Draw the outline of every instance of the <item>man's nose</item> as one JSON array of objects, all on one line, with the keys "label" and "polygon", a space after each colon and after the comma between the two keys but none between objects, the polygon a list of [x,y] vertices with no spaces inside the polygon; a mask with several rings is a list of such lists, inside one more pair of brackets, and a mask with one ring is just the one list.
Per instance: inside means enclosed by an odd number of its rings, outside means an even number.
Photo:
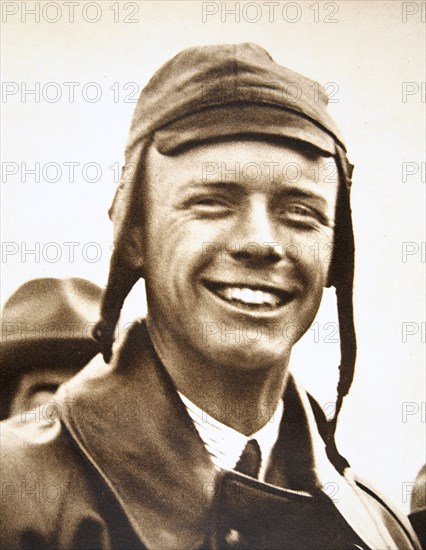
[{"label": "man's nose", "polygon": [[270,212],[265,198],[259,198],[251,201],[249,205],[241,216],[236,227],[234,228],[233,235],[234,242],[231,248],[231,255],[235,260],[259,263],[275,263],[279,261],[283,258],[283,243],[279,241],[283,236],[277,220],[274,220]]}]

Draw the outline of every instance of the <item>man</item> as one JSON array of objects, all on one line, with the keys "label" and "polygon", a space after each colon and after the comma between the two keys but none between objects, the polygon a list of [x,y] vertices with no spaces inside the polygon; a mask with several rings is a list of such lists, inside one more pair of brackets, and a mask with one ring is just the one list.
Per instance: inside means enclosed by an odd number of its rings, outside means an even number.
[{"label": "man", "polygon": [[[200,549],[203,548],[384,549],[419,548],[408,521],[398,517],[369,487],[355,479],[334,441],[335,420],[354,376],[355,335],[351,310],[354,253],[349,201],[350,169],[342,138],[326,110],[327,97],[319,85],[275,63],[264,49],[252,44],[198,47],[183,51],[160,69],[142,92],[134,116],[126,152],[126,166],[110,213],[115,225],[115,246],[100,320],[94,332],[106,362],[96,360],[78,378],[63,386],[57,404],[58,418],[50,424],[4,427],[3,464],[14,472],[4,490],[6,547]],[[327,423],[320,407],[299,388],[289,372],[290,349],[310,326],[320,305],[324,285],[335,285],[342,341],[337,413],[334,422]],[[123,345],[113,350],[113,335],[121,307],[136,280],[145,278],[149,315],[132,326]],[[38,499],[21,490],[36,479],[45,497]],[[330,483],[338,490],[334,501],[325,492]]]},{"label": "man", "polygon": [[1,316],[0,373],[1,419],[33,409],[37,409],[38,413],[43,412],[43,407],[50,402],[59,385],[73,376],[87,364],[98,352],[97,342],[91,337],[91,330],[98,316],[102,293],[102,289],[90,281],[79,278],[60,279],[50,278],[32,279],[20,286],[9,298],[4,305]]}]

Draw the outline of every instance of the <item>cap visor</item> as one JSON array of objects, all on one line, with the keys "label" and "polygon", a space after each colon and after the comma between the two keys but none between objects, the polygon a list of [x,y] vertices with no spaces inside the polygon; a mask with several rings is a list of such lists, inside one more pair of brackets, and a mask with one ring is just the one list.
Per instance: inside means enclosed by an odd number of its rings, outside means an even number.
[{"label": "cap visor", "polygon": [[333,139],[328,133],[305,116],[294,112],[274,107],[259,105],[243,105],[239,104],[205,110],[186,116],[167,125],[156,132],[154,136],[154,142],[158,151],[162,154],[167,155],[178,153],[180,149],[204,142],[224,138],[244,136],[259,136],[288,139],[299,141],[311,145],[327,156],[335,154],[335,143]]}]

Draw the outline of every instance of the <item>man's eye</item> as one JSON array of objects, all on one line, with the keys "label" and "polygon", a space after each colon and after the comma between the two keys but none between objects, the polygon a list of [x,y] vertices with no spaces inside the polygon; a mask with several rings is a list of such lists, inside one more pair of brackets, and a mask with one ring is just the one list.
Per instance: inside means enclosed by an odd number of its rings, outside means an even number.
[{"label": "man's eye", "polygon": [[195,206],[215,207],[219,207],[224,206],[224,201],[214,198],[201,198],[194,201]]},{"label": "man's eye", "polygon": [[317,217],[317,216],[316,212],[312,209],[303,205],[297,204],[293,204],[288,206],[287,211],[288,213],[300,216],[311,217]]},{"label": "man's eye", "polygon": [[197,212],[207,215],[220,215],[225,214],[229,212],[231,206],[229,201],[222,197],[197,197],[189,201],[189,205],[191,209]]},{"label": "man's eye", "polygon": [[283,216],[287,218],[291,222],[297,224],[306,225],[311,227],[316,226],[320,224],[328,226],[329,222],[326,215],[325,215],[316,209],[299,203],[294,203],[286,206],[283,212]]}]

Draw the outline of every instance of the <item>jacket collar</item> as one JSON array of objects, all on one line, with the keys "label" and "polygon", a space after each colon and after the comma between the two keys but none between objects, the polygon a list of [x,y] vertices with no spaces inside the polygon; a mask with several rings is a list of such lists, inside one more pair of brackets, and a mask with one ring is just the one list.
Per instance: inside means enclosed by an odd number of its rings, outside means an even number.
[{"label": "jacket collar", "polygon": [[[147,548],[161,547],[165,550],[194,549],[201,547],[205,541],[214,504],[214,487],[218,487],[221,475],[214,466],[167,372],[160,362],[153,348],[144,323],[139,321],[130,329],[125,342],[114,356],[111,365],[105,365],[98,357],[76,377],[62,387],[58,396],[61,417],[77,444],[115,494],[136,533]],[[389,548],[393,545],[386,532],[381,532],[379,518],[374,518],[364,504],[354,482],[347,476],[341,477],[327,458],[306,394],[298,388],[290,376],[284,397],[285,409],[278,443],[274,452],[271,466],[266,474],[266,481],[276,486],[299,490],[316,488],[330,495],[330,490],[338,489],[335,505],[346,520],[371,548]]]},{"label": "jacket collar", "polygon": [[115,355],[110,366],[102,364],[94,368],[88,368],[64,388],[60,401],[62,418],[74,438],[114,492],[138,536],[147,548],[179,549],[200,547],[204,541],[210,502],[206,495],[206,487],[215,483],[216,471],[203,444],[176,391],[169,376],[160,363],[153,349],[144,323],[137,323],[131,328],[125,343]]}]

